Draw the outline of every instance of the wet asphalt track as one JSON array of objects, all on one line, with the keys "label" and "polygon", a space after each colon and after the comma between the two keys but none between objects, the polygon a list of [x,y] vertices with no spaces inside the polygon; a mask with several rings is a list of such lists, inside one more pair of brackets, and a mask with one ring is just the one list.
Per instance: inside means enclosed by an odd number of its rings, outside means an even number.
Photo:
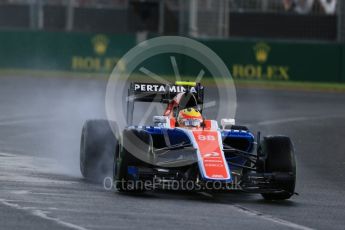
[{"label": "wet asphalt track", "polygon": [[105,81],[84,78],[51,78],[22,76],[0,77],[0,229],[175,229],[310,229],[344,229],[345,217],[345,94],[251,89],[239,89],[237,122],[249,125],[254,131],[260,129],[265,134],[284,134],[292,137],[297,152],[298,168],[298,182],[296,190],[300,195],[283,202],[264,202],[260,195],[240,194],[219,194],[215,195],[162,192],[148,193],[141,195],[127,195],[106,191],[102,187],[87,183],[80,177],[78,160],[80,131],[84,120],[90,118],[104,118],[104,103]]}]

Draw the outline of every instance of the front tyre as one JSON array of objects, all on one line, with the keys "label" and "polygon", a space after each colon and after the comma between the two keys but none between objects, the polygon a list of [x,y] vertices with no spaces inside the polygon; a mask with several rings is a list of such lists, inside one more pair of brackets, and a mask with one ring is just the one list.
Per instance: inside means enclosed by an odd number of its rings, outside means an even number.
[{"label": "front tyre", "polygon": [[[130,169],[136,168],[142,166],[147,166],[147,164],[142,161],[144,159],[149,160],[151,155],[152,147],[152,138],[150,134],[146,132],[141,130],[129,129],[124,129],[122,137],[122,146],[119,146],[118,154],[115,155],[114,174],[114,180],[116,187],[119,192],[141,192],[145,191],[144,185],[144,181],[137,178],[135,174],[132,174]],[[136,158],[141,155],[140,159]]]},{"label": "front tyre", "polygon": [[265,200],[284,200],[288,199],[293,195],[295,191],[296,177],[296,168],[295,155],[293,146],[292,142],[289,137],[283,136],[272,136],[268,137],[265,137],[260,146],[262,151],[266,157],[265,161],[265,172],[279,175],[283,175],[283,179],[275,181],[272,185],[275,189],[283,190],[282,192],[268,193],[263,193],[262,195]]}]

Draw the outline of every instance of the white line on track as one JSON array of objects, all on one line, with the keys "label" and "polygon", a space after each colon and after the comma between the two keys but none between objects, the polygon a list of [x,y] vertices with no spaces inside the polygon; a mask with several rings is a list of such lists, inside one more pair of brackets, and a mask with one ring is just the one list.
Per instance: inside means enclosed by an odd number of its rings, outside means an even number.
[{"label": "white line on track", "polygon": [[37,209],[33,207],[23,207],[17,204],[11,203],[3,199],[0,199],[0,203],[9,207],[14,208],[20,210],[29,211],[29,213],[40,218],[47,220],[52,221],[58,224],[72,229],[79,230],[88,230],[85,228],[80,226],[67,222],[61,220],[57,218],[51,217],[48,216],[47,213],[41,210]]},{"label": "white line on track", "polygon": [[237,210],[245,214],[252,216],[258,217],[265,220],[281,225],[295,229],[304,230],[313,230],[313,228],[312,228],[294,223],[289,221],[284,220],[276,217],[259,212],[255,210],[249,209],[239,205],[234,204],[233,207]]},{"label": "white line on track", "polygon": [[0,126],[8,126],[20,124],[30,124],[34,123],[51,122],[58,121],[58,119],[50,117],[44,116],[39,116],[35,117],[31,117],[12,119],[0,119]]},{"label": "white line on track", "polygon": [[[313,230],[315,229],[305,226],[301,225],[288,221],[269,215],[265,214],[255,210],[249,209],[245,207],[236,204],[232,204],[231,207],[240,212],[250,216],[255,217],[278,224],[282,226],[288,227],[293,229],[304,230]],[[200,192],[199,194],[203,195],[212,199],[213,195],[206,192]]]},{"label": "white line on track", "polygon": [[345,116],[343,115],[335,115],[331,116],[323,116],[299,117],[294,117],[278,119],[262,121],[256,123],[254,124],[262,126],[267,125],[272,125],[285,123],[296,122],[312,120],[317,120],[332,119],[341,118],[345,118]]}]

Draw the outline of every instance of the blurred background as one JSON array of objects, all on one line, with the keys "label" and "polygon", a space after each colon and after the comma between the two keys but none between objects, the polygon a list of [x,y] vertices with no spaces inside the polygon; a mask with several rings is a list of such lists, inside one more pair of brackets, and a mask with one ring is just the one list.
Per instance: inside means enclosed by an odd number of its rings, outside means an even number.
[{"label": "blurred background", "polygon": [[109,73],[122,55],[139,42],[158,35],[177,35],[193,37],[203,42],[215,51],[229,67],[235,79],[251,79],[336,82],[345,82],[343,66],[345,66],[344,54],[345,30],[345,2],[336,0],[167,0],[0,0],[0,69],[22,69],[98,73]]},{"label": "blurred background", "polygon": [[59,0],[1,0],[0,21],[1,28],[41,30],[46,31],[67,31],[90,32],[129,33],[146,32],[158,34],[188,35],[195,37],[221,38],[236,37],[255,37],[312,40],[341,41],[344,35],[342,1],[332,0],[187,0]]}]

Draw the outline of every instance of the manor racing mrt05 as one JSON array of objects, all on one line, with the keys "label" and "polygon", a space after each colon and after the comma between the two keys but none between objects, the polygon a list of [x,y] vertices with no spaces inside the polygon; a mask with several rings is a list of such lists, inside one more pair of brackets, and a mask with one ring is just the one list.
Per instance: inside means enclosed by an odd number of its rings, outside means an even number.
[{"label": "manor racing mrt05", "polygon": [[176,82],[175,84],[131,83],[128,90],[127,109],[127,123],[132,125],[134,106],[138,102],[162,103],[167,107],[164,113],[153,117],[153,126],[140,126],[130,125],[120,132],[117,127],[116,121],[100,120],[90,120],[85,123],[82,131],[80,155],[80,164],[82,175],[92,181],[101,181],[111,172],[116,189],[122,192],[140,192],[150,189],[170,189],[178,184],[180,189],[213,191],[218,190],[229,192],[233,190],[240,190],[245,192],[260,193],[266,200],[281,200],[288,199],[295,194],[296,170],[295,158],[293,145],[289,137],[283,136],[266,136],[261,139],[259,132],[256,137],[244,126],[235,125],[235,120],[230,118],[222,119],[219,126],[217,121],[205,119],[202,114],[204,99],[204,88],[200,83],[186,82]]}]

